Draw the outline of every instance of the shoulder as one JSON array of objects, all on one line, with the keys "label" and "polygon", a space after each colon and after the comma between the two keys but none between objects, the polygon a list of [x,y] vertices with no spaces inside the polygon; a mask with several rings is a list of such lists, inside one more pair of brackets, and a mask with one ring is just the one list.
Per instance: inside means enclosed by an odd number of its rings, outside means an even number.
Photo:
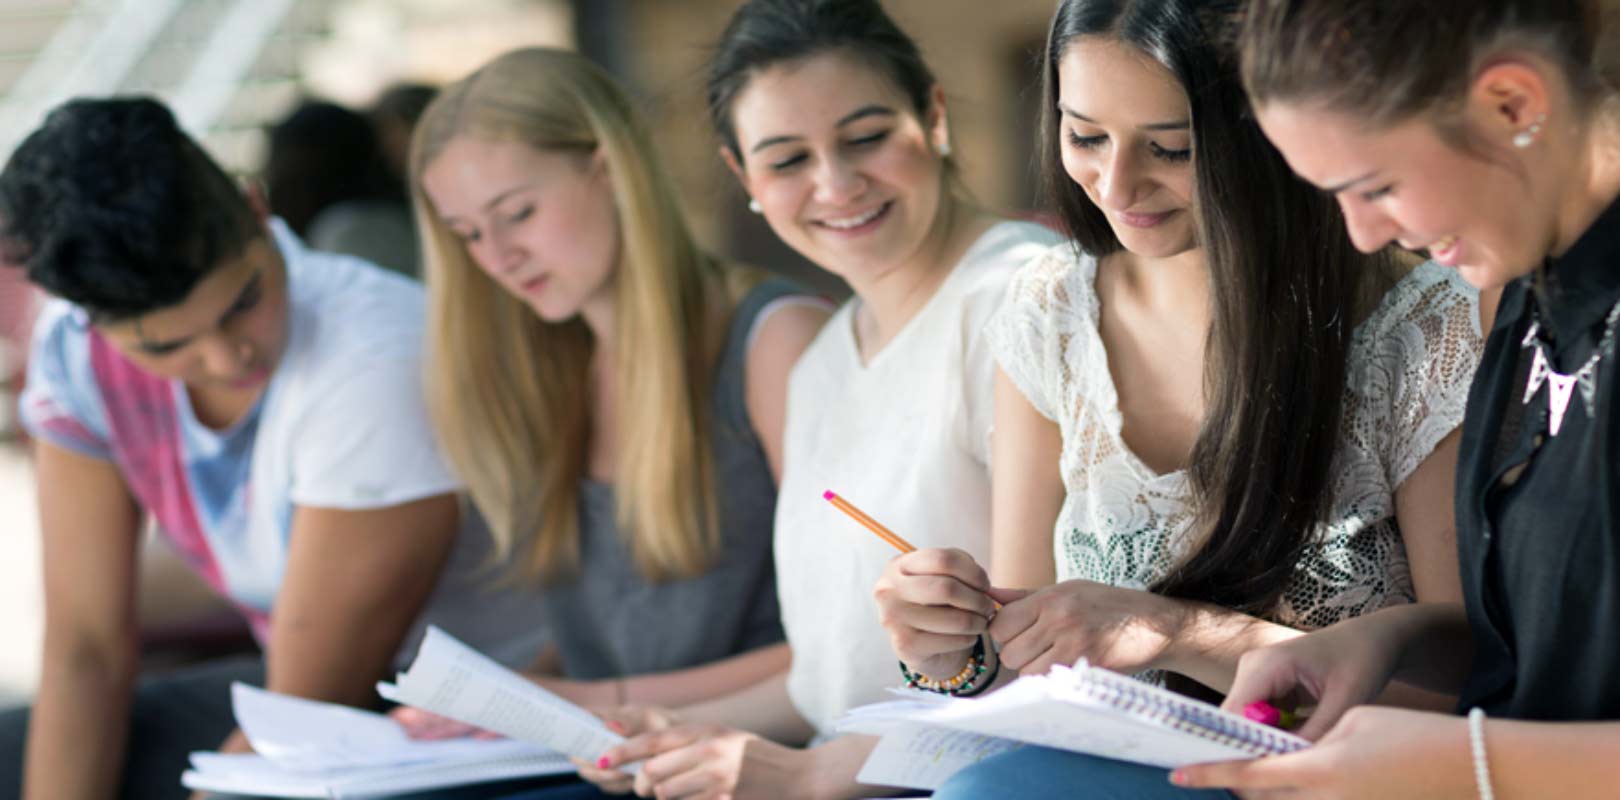
[{"label": "shoulder", "polygon": [[1476,350],[1483,340],[1479,314],[1479,294],[1454,271],[1433,262],[1426,262],[1415,267],[1386,292],[1376,308],[1358,327],[1354,336],[1351,359],[1369,359],[1380,353],[1390,353],[1393,345],[1397,352],[1416,350],[1408,355],[1416,355],[1446,345],[1470,346]]},{"label": "shoulder", "polygon": [[418,359],[421,351],[426,319],[426,295],[420,284],[357,257],[306,249],[289,233],[277,238],[287,263],[289,294],[289,361],[316,369],[358,356]]}]

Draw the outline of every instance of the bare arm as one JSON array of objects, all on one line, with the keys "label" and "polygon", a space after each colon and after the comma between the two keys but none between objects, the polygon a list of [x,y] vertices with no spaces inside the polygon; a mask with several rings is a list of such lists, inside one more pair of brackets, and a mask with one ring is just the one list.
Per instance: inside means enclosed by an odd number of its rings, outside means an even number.
[{"label": "bare arm", "polygon": [[582,706],[600,708],[627,705],[686,706],[709,700],[732,689],[749,686],[786,671],[791,661],[791,650],[787,644],[779,643],[731,656],[721,660],[685,669],[608,680],[574,681],[531,674],[532,680]]},{"label": "bare arm", "polygon": [[810,740],[815,734],[813,727],[797,712],[786,689],[787,675],[784,671],[754,685],[707,702],[680,708],[678,713],[682,723],[718,724],[750,732],[783,744],[800,745]]},{"label": "bare arm", "polygon": [[267,655],[267,684],[272,691],[365,707],[374,703],[374,683],[387,669],[407,629],[425,603],[457,534],[459,507],[454,495],[440,495],[381,509],[354,511],[301,507],[294,512],[291,546],[284,578],[276,599]]},{"label": "bare arm", "polygon": [[993,585],[1004,588],[1033,589],[1049,585],[1056,581],[1053,532],[1066,493],[1059,467],[1062,439],[1058,425],[1040,414],[998,366],[994,395],[995,423],[992,445],[992,482],[993,502],[990,576]]},{"label": "bare arm", "polygon": [[114,797],[119,784],[126,746],[127,719],[139,659],[135,614],[136,559],[141,515],[115,465],[42,442],[37,445],[37,479],[43,543],[46,622],[42,681],[30,722],[24,793],[29,800]]}]

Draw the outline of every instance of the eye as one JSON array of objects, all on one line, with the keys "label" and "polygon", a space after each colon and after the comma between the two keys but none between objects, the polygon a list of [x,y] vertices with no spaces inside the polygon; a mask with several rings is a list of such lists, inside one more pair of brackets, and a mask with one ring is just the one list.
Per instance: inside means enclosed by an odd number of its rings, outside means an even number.
[{"label": "eye", "polygon": [[1085,149],[1095,149],[1106,143],[1107,139],[1107,135],[1102,135],[1082,137],[1071,129],[1068,133],[1069,143],[1076,148]]},{"label": "eye", "polygon": [[450,233],[466,243],[473,243],[479,240],[480,236],[479,232],[475,229],[466,229],[454,227],[449,227]]},{"label": "eye", "polygon": [[532,204],[524,206],[520,209],[507,217],[507,223],[512,224],[520,223],[531,217],[536,207]]},{"label": "eye", "polygon": [[1172,150],[1162,147],[1156,143],[1150,143],[1150,151],[1155,157],[1171,163],[1181,163],[1189,161],[1192,155],[1192,149],[1190,148]]},{"label": "eye", "polygon": [[233,318],[254,308],[263,296],[262,283],[256,280],[252,286],[240,296],[238,300],[225,314],[226,319]]},{"label": "eye", "polygon": [[803,153],[798,153],[786,158],[770,163],[770,169],[777,172],[785,172],[803,163],[807,160],[808,156]]},{"label": "eye", "polygon": [[885,140],[891,132],[888,129],[871,134],[849,140],[848,144],[852,146],[864,146],[876,144]]},{"label": "eye", "polygon": [[1394,191],[1394,184],[1390,184],[1377,189],[1361,193],[1362,199],[1369,202],[1376,201],[1391,196]]}]

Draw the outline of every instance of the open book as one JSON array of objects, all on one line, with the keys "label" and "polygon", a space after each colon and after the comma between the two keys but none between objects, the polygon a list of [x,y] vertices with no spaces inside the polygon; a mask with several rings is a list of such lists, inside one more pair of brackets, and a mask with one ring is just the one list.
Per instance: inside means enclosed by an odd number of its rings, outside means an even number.
[{"label": "open book", "polygon": [[625,739],[609,730],[598,717],[515,673],[470,648],[436,627],[429,627],[413,664],[397,677],[395,684],[378,683],[378,690],[387,700],[413,706],[519,740],[538,743],[558,752],[592,762]]},{"label": "open book", "polygon": [[367,711],[268,692],[242,684],[232,686],[233,714],[256,753],[249,754],[193,753],[191,759],[192,769],[183,774],[181,783],[189,789],[221,793],[287,797],[367,798],[500,780],[572,773],[573,768],[564,756],[531,742],[464,739],[436,741],[411,741],[400,726],[386,716]]},{"label": "open book", "polygon": [[1292,752],[1310,746],[1304,739],[1223,711],[1214,706],[1083,662],[1072,668],[1057,665],[1046,675],[1024,676],[999,691],[981,698],[961,699],[907,692],[904,699],[857,708],[837,723],[841,732],[873,734],[883,737],[858,776],[861,783],[935,789],[954,772],[990,756],[1028,743],[1167,768],[1205,762],[1247,758]]}]

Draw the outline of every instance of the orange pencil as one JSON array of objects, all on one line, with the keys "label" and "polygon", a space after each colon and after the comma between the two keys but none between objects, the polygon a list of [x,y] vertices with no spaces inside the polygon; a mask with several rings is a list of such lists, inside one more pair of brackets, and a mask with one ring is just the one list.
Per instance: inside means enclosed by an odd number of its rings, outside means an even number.
[{"label": "orange pencil", "polygon": [[846,500],[829,490],[824,492],[824,498],[852,518],[866,527],[879,537],[904,553],[914,552],[916,548],[904,539],[873,519],[862,511]]}]

